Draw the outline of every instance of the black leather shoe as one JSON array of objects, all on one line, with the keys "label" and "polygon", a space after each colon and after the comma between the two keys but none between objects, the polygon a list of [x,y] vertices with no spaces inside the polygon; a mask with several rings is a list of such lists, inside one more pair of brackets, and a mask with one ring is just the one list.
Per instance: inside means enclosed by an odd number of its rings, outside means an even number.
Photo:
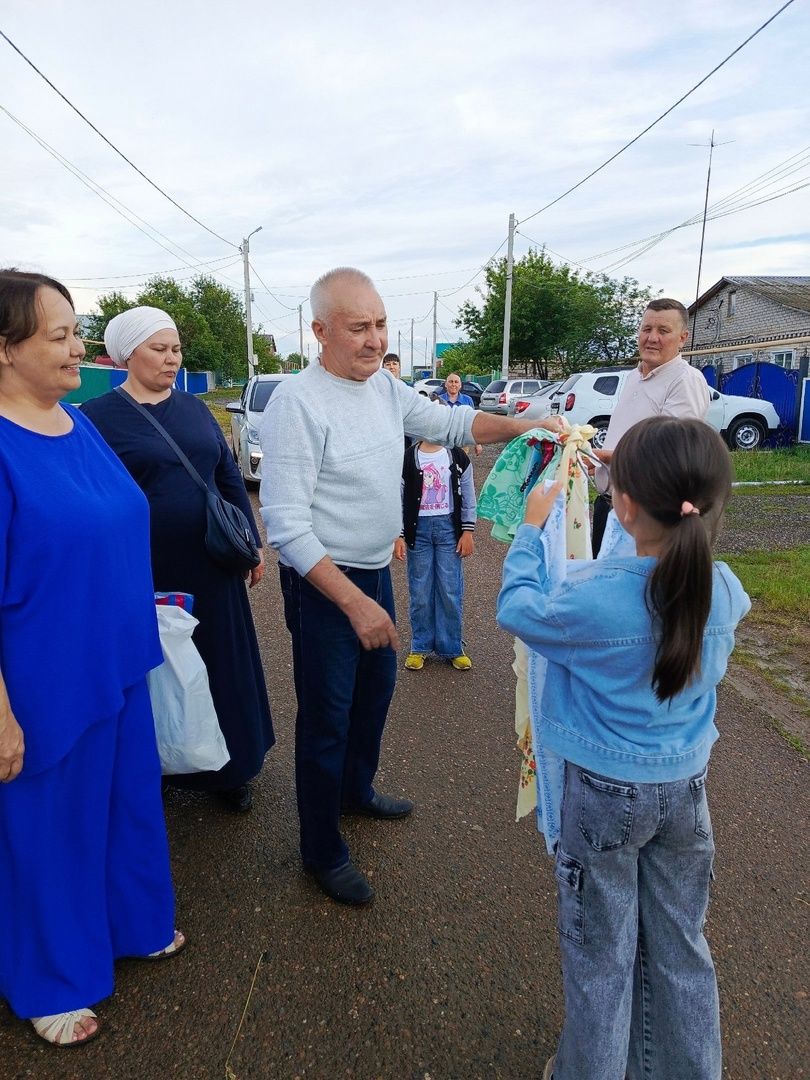
[{"label": "black leather shoe", "polygon": [[249,785],[245,784],[235,788],[217,792],[217,797],[224,807],[233,812],[238,813],[247,813],[252,809],[253,803],[253,799],[252,792]]},{"label": "black leather shoe", "polygon": [[357,906],[369,903],[375,896],[374,890],[364,875],[350,861],[337,869],[321,870],[313,868],[307,868],[307,872],[311,875],[324,893],[337,902]]},{"label": "black leather shoe", "polygon": [[361,806],[344,808],[344,814],[358,815],[386,820],[403,818],[409,816],[414,808],[414,803],[406,799],[399,799],[376,793],[368,803]]}]

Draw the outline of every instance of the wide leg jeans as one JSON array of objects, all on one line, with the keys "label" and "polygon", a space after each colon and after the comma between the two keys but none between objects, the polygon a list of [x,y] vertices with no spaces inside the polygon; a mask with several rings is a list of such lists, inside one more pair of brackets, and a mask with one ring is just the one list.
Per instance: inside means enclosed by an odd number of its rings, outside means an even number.
[{"label": "wide leg jeans", "polygon": [[706,771],[691,778],[667,783],[631,783],[596,774],[567,762],[561,836],[556,855],[560,941],[566,1014],[554,1068],[554,1080],[687,1080],[721,1080],[721,1058],[718,993],[715,973],[704,931],[714,847],[705,787]]},{"label": "wide leg jeans", "polygon": [[411,653],[432,654],[451,659],[463,654],[462,633],[463,582],[462,561],[456,550],[457,542],[452,515],[428,515],[419,517],[414,548],[407,551],[407,573],[409,592],[409,611],[412,635]]},{"label": "wide leg jeans", "polygon": [[[300,826],[300,850],[305,867],[312,869],[335,869],[347,863],[350,854],[338,828],[341,808],[365,805],[374,796],[373,781],[378,766],[382,734],[396,679],[396,652],[389,647],[365,651],[345,614],[291,567],[279,565],[286,623],[292,639],[295,686],[298,706],[296,724],[296,787]],[[355,585],[384,608],[393,620],[395,615],[389,567],[373,570],[340,567]]]}]

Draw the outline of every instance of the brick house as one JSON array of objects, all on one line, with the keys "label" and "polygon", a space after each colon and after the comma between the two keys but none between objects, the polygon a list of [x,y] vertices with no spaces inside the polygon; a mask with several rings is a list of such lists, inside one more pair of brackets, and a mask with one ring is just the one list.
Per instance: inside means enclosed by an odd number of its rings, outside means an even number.
[{"label": "brick house", "polygon": [[683,352],[685,357],[698,367],[712,365],[719,371],[728,372],[753,361],[771,362],[787,369],[805,367],[810,348],[810,276],[790,276],[768,277],[741,276],[722,278],[689,307],[689,338]]}]

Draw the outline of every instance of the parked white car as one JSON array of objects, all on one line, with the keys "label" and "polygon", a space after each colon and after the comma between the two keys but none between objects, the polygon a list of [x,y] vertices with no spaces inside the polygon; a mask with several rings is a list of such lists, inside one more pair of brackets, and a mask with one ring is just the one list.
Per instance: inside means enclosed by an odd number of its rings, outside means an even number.
[{"label": "parked white car", "polygon": [[[630,368],[594,371],[571,375],[553,396],[551,403],[551,415],[562,415],[572,424],[590,424],[598,430],[591,444],[601,449],[612,413]],[[710,405],[705,420],[714,427],[733,450],[753,450],[759,448],[768,437],[776,432],[780,422],[774,406],[768,401],[740,396],[726,395],[710,388]]]},{"label": "parked white car", "polygon": [[249,484],[258,484],[261,478],[260,471],[262,452],[259,444],[258,427],[261,417],[271,395],[283,379],[292,377],[288,374],[267,374],[254,376],[248,380],[244,387],[239,401],[228,403],[225,408],[231,414],[231,442],[233,454],[242,475]]},{"label": "parked white car", "polygon": [[444,389],[444,380],[439,378],[427,378],[418,380],[413,383],[413,387],[418,393],[429,397],[432,393],[440,391]]}]

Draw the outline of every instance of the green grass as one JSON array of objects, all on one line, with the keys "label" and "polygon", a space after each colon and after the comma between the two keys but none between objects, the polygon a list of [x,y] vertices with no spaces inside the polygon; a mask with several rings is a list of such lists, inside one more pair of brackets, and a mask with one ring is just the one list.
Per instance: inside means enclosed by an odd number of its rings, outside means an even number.
[{"label": "green grass", "polygon": [[[796,716],[810,717],[810,709],[806,695],[801,694],[775,670],[771,664],[764,664],[756,654],[745,648],[736,647],[733,654],[733,660],[735,664],[744,668],[754,676],[762,679],[792,704],[796,711]],[[779,735],[795,750],[810,761],[810,749],[802,735],[785,727],[781,721],[771,715],[770,722]]]},{"label": "green grass", "polygon": [[218,387],[213,390],[198,396],[207,403],[224,404],[233,401],[239,400],[242,392],[242,386],[235,386],[230,388],[222,387]]},{"label": "green grass", "polygon": [[754,486],[735,487],[732,491],[730,505],[734,505],[735,500],[741,497],[757,496],[755,497],[776,496],[783,498],[788,498],[792,496],[802,496],[807,497],[810,493],[810,485],[803,482],[778,485],[774,482],[767,482]]},{"label": "green grass", "polygon": [[735,451],[731,453],[734,465],[736,481],[802,480],[810,484],[810,446],[798,446],[753,452]]},{"label": "green grass", "polygon": [[718,556],[730,565],[751,597],[759,602],[760,608],[764,613],[790,619],[807,621],[810,617],[810,547],[771,551],[758,551]]},{"label": "green grass", "polygon": [[231,425],[231,414],[226,411],[225,406],[228,402],[238,401],[241,393],[241,387],[226,388],[220,387],[199,397],[206,403],[227,439],[230,439]]}]

